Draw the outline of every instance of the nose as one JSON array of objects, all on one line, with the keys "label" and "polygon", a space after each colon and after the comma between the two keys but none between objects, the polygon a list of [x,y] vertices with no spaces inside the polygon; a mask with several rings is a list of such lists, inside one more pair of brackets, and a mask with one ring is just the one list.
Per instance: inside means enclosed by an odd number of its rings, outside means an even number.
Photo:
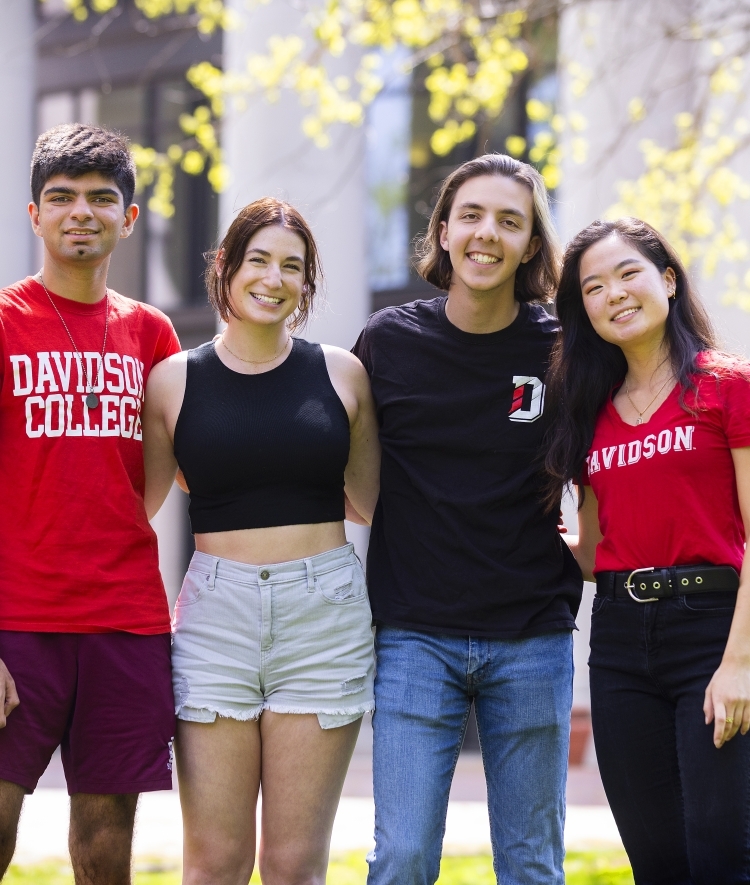
[{"label": "nose", "polygon": [[499,228],[495,218],[489,215],[482,220],[482,222],[475,231],[475,237],[480,240],[497,242],[499,238]]},{"label": "nose", "polygon": [[71,206],[70,213],[70,217],[78,221],[87,220],[93,217],[92,211],[86,199],[85,195],[79,194]]},{"label": "nose", "polygon": [[279,264],[269,263],[264,274],[264,282],[267,287],[271,289],[278,289],[282,287],[282,276]]},{"label": "nose", "polygon": [[608,292],[608,301],[611,303],[619,303],[627,297],[627,292],[624,286],[620,281],[611,285]]}]

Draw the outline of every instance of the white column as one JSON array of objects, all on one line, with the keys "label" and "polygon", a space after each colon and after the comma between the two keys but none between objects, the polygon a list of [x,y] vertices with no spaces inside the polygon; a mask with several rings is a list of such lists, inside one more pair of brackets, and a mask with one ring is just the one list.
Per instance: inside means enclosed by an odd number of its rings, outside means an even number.
[{"label": "white column", "polygon": [[7,132],[0,140],[0,174],[5,205],[0,215],[0,287],[8,285],[25,276],[32,270],[32,237],[26,208],[30,199],[29,184],[29,171],[35,131],[35,52],[34,39],[35,21],[33,0],[3,0],[0,40],[0,118],[6,122]]},{"label": "white column", "polygon": [[[223,144],[231,174],[231,181],[220,202],[220,229],[224,232],[239,208],[260,197],[272,196],[287,200],[298,209],[312,226],[323,264],[327,296],[317,316],[303,334],[311,340],[351,348],[370,311],[366,269],[365,136],[363,127],[338,126],[333,129],[331,146],[321,150],[303,134],[300,124],[305,112],[295,95],[285,95],[272,105],[259,96],[251,99],[243,111],[230,107],[223,123]],[[248,52],[264,52],[269,36],[290,34],[299,18],[288,4],[274,2],[249,9],[244,0],[229,0],[228,4],[242,18],[242,27],[225,33],[224,52],[225,70],[243,73]],[[337,60],[337,73],[353,75],[356,61],[353,55]]]}]

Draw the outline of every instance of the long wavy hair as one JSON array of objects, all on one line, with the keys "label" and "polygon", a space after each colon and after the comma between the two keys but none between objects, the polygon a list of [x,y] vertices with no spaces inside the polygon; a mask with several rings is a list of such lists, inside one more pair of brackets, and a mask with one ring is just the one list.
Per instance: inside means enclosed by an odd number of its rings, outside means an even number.
[{"label": "long wavy hair", "polygon": [[606,341],[595,332],[585,310],[580,282],[580,263],[585,251],[613,233],[636,249],[662,273],[671,267],[676,277],[675,296],[670,299],[664,334],[667,356],[681,389],[680,405],[687,410],[685,394],[696,389],[695,375],[712,373],[728,364],[717,354],[715,359],[697,361],[698,353],[717,350],[717,337],[708,314],[692,288],[686,271],[676,252],[659,232],[645,222],[634,218],[623,218],[613,221],[595,221],[576,235],[566,248],[556,304],[561,330],[552,354],[547,379],[547,405],[553,413],[547,437],[545,466],[548,479],[546,501],[550,508],[556,506],[562,486],[570,482],[578,484],[582,503],[582,471],[593,437],[597,414],[614,389],[623,382],[628,368],[624,354],[618,346]]},{"label": "long wavy hair", "polygon": [[519,265],[515,277],[514,298],[520,302],[551,302],[559,278],[560,248],[551,213],[548,194],[542,176],[534,167],[503,154],[490,153],[466,162],[453,171],[443,182],[425,234],[417,239],[415,245],[415,267],[422,278],[443,291],[449,291],[453,270],[448,252],[440,245],[440,222],[447,221],[458,189],[468,180],[482,176],[499,176],[508,178],[525,186],[531,192],[533,207],[533,221],[532,236],[539,236],[541,243],[540,250],[527,262]]}]

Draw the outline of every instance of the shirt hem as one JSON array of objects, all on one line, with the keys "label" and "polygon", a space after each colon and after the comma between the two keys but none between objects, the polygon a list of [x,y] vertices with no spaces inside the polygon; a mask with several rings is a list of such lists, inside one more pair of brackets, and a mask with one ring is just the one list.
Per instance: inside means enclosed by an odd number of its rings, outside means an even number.
[{"label": "shirt hem", "polygon": [[0,619],[0,631],[46,633],[68,633],[91,634],[118,633],[129,633],[139,635],[158,635],[170,633],[171,629],[170,623],[160,626],[142,627],[109,626],[85,624],[55,624],[35,622],[6,622]]},{"label": "shirt hem", "polygon": [[559,620],[533,626],[527,629],[506,631],[471,628],[452,628],[435,625],[416,624],[389,618],[385,619],[374,617],[372,622],[377,626],[385,626],[434,634],[441,634],[453,636],[476,637],[495,639],[523,639],[547,633],[571,631],[577,629],[575,621],[572,617],[563,621]]}]

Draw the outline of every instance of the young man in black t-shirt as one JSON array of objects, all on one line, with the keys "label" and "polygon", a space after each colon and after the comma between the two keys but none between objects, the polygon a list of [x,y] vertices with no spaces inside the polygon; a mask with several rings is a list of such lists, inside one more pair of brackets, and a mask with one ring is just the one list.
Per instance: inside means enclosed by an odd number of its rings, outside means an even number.
[{"label": "young man in black t-shirt", "polygon": [[377,408],[383,452],[380,499],[374,516],[368,559],[368,583],[377,632],[376,711],[374,721],[375,848],[370,857],[369,885],[433,885],[438,874],[450,785],[473,699],[486,773],[495,873],[504,885],[563,884],[563,829],[572,681],[572,630],[582,588],[581,574],[557,530],[557,513],[543,509],[538,455],[547,424],[544,409],[544,377],[557,326],[539,303],[550,300],[557,280],[558,252],[543,180],[533,168],[503,155],[486,155],[461,166],[444,182],[421,249],[420,274],[449,295],[380,311],[371,318],[353,350],[369,372]]}]

